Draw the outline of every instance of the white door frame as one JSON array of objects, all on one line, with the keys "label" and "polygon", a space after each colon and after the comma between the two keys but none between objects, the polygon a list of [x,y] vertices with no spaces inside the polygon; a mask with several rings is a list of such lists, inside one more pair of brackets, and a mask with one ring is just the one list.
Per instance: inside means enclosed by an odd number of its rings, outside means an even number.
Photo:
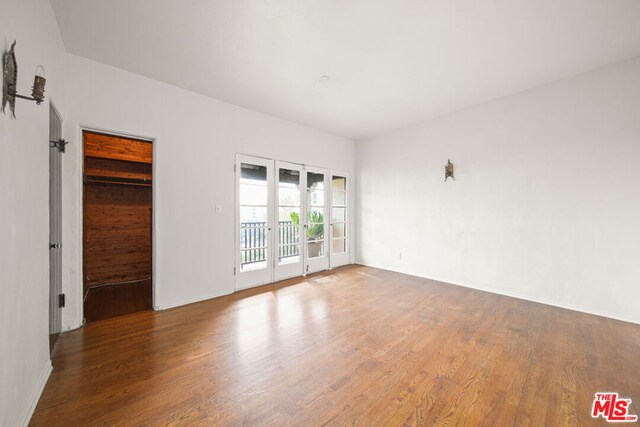
[{"label": "white door frame", "polygon": [[[77,261],[79,276],[75,286],[77,295],[74,303],[77,307],[77,317],[73,323],[65,328],[63,315],[63,329],[69,330],[81,327],[84,323],[84,306],[83,299],[84,279],[85,275],[84,268],[84,193],[83,189],[84,181],[83,177],[84,168],[80,167],[79,173],[75,174],[79,190],[74,202],[78,213],[75,218],[78,235],[75,240],[78,248]],[[83,165],[84,153],[84,131],[146,141],[152,143],[152,176],[157,176],[158,165],[157,154],[157,147],[160,142],[158,138],[132,132],[127,132],[79,123],[75,128],[76,140],[79,146],[75,153],[77,164]],[[156,271],[157,267],[156,258],[157,252],[156,211],[156,196],[158,192],[158,184],[153,181],[152,190],[152,237],[151,241],[152,259],[152,272],[151,276],[152,288],[152,301],[154,310],[160,310],[163,308],[158,305],[156,291]]]},{"label": "white door frame", "polygon": [[[235,235],[235,272],[236,276],[235,285],[236,290],[245,289],[273,282],[273,238],[274,216],[273,212],[274,192],[274,160],[238,154],[236,155],[235,174],[236,187],[235,192]],[[240,214],[241,210],[240,201],[240,189],[241,167],[242,163],[257,165],[266,167],[267,175],[267,203],[265,207],[267,214],[266,224],[263,228],[266,235],[265,262],[264,267],[252,270],[242,271],[240,228]]]}]

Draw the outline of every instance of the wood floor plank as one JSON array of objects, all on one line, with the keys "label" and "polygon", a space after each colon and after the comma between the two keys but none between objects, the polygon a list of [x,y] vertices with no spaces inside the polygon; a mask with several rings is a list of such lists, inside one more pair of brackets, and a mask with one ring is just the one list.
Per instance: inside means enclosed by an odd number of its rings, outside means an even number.
[{"label": "wood floor plank", "polygon": [[602,420],[593,420],[590,415],[594,392],[615,391],[633,400],[631,412],[638,415],[640,394],[640,326],[364,266],[349,266],[240,292],[227,296],[161,312],[143,312],[93,323],[61,336],[53,354],[53,371],[30,423],[34,426],[105,425],[367,425],[602,425]]}]

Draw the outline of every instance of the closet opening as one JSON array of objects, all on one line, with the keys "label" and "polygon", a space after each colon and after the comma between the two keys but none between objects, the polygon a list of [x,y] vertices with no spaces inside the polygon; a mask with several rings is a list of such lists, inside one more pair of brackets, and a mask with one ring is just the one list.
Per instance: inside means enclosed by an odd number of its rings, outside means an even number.
[{"label": "closet opening", "polygon": [[153,212],[152,141],[124,137],[84,130],[83,135],[83,300],[84,316],[87,322],[91,322],[140,311],[152,309],[152,248]]}]

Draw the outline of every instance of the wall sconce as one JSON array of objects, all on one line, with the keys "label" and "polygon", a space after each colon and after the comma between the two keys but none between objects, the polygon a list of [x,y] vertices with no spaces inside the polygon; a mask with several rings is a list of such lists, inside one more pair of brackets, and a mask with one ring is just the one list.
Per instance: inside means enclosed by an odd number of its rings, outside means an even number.
[{"label": "wall sconce", "polygon": [[448,163],[445,166],[445,181],[444,179],[445,183],[450,176],[453,180],[455,180],[454,175],[454,165],[448,159]]},{"label": "wall sconce", "polygon": [[17,73],[18,69],[14,49],[17,42],[14,40],[10,50],[5,54],[4,59],[3,88],[2,111],[4,114],[6,104],[8,103],[13,117],[15,118],[15,99],[19,98],[27,100],[35,101],[38,106],[44,101],[44,96],[46,80],[45,76],[44,69],[41,65],[37,68],[31,97],[24,96],[17,93]]}]

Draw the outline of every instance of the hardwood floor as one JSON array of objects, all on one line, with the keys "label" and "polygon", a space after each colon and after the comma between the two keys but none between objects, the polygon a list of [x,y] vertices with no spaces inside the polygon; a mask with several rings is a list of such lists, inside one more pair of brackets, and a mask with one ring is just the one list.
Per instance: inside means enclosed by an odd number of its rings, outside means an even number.
[{"label": "hardwood floor", "polygon": [[54,354],[54,369],[30,424],[47,426],[104,425],[340,425],[356,423],[367,426],[380,425],[603,425],[605,421],[591,419],[590,412],[595,391],[615,391],[634,400],[629,413],[640,414],[640,326],[363,266],[350,266],[304,278],[295,279],[163,312],[143,312],[90,324],[79,330],[61,335]]}]

